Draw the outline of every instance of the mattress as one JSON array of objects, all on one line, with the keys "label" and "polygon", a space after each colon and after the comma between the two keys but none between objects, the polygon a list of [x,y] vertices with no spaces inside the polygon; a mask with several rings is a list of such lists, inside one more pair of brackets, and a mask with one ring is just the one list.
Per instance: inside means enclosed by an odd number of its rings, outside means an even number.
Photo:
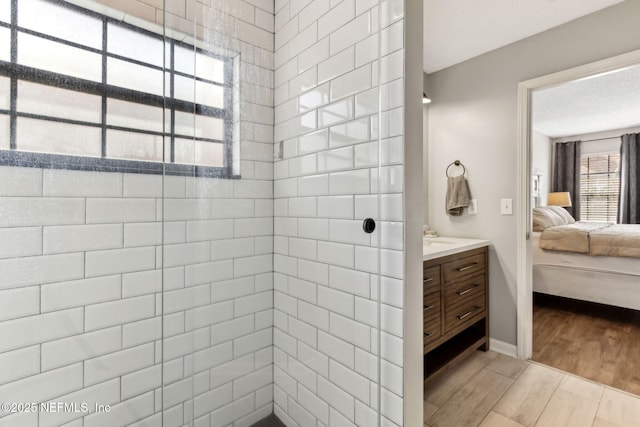
[{"label": "mattress", "polygon": [[540,249],[540,232],[532,232],[532,266],[540,265],[572,268],[578,268],[588,270],[635,275],[640,276],[640,262],[637,258],[606,256],[592,256],[585,254]]}]

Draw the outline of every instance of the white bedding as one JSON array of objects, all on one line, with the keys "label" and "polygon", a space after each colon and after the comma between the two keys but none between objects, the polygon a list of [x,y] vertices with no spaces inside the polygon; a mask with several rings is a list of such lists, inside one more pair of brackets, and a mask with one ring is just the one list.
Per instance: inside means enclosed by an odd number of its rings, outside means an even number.
[{"label": "white bedding", "polygon": [[595,231],[610,227],[612,223],[594,222],[575,222],[575,223],[550,227],[541,232],[539,246],[544,249],[573,252],[588,254],[590,253],[590,235]]},{"label": "white bedding", "polygon": [[622,256],[640,258],[640,225],[636,224],[613,224],[608,227],[594,230],[589,234],[590,254],[600,256]]},{"label": "white bedding", "polygon": [[574,268],[604,272],[610,272],[640,276],[640,261],[636,258],[608,256],[591,256],[584,254],[568,252],[555,251],[551,251],[540,249],[539,241],[541,232],[532,232],[532,262],[534,266],[538,265],[555,266]]}]

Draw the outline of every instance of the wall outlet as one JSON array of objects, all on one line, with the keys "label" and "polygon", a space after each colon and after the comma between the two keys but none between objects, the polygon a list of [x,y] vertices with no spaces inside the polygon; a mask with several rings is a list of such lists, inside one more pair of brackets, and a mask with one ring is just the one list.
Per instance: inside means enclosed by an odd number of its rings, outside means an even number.
[{"label": "wall outlet", "polygon": [[501,199],[500,204],[501,215],[512,215],[513,213],[512,204],[512,200],[513,199],[510,198],[506,199]]},{"label": "wall outlet", "polygon": [[470,215],[477,215],[477,199],[471,199],[470,204],[469,204],[467,213]]}]

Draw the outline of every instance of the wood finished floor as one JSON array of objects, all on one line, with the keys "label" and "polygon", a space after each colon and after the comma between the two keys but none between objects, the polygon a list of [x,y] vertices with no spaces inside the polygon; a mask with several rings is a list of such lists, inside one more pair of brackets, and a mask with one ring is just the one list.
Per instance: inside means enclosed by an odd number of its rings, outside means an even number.
[{"label": "wood finished floor", "polygon": [[539,294],[534,294],[533,325],[533,360],[621,390],[640,395],[640,312],[626,309]]},{"label": "wood finished floor", "polygon": [[640,397],[580,378],[574,375],[534,362],[523,361],[490,351],[485,353],[477,350],[472,356],[439,379],[425,390],[424,415],[425,426],[442,427],[620,427],[640,426]]}]

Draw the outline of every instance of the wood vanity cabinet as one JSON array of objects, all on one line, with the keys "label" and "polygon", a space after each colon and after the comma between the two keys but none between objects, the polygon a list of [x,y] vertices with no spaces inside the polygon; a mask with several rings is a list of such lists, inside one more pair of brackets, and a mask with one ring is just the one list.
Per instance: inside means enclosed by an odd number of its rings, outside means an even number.
[{"label": "wood vanity cabinet", "polygon": [[485,351],[489,350],[489,322],[488,249],[486,246],[423,262],[423,285],[424,379],[425,385],[466,358],[479,348]]}]

